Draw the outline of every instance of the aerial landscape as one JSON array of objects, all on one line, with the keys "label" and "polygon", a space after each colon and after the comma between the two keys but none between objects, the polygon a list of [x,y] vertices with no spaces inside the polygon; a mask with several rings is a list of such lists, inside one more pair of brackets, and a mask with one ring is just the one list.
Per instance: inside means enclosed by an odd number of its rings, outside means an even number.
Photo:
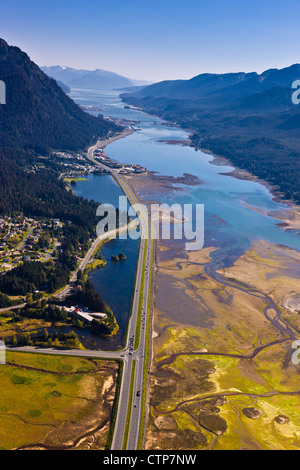
[{"label": "aerial landscape", "polygon": [[200,1],[134,2],[129,6],[119,0],[76,2],[54,0],[49,2],[4,2],[0,18],[0,404],[0,450],[98,450],[100,463],[112,465],[200,464],[200,450],[300,450],[300,61],[297,53],[299,2],[275,0],[270,12],[268,0],[246,2],[213,0],[209,3]]}]

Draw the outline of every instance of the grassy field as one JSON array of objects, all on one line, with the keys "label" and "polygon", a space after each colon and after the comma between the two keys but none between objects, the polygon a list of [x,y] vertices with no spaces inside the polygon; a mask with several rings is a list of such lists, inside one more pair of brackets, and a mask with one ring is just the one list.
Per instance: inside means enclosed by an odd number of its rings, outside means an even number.
[{"label": "grassy field", "polygon": [[69,183],[73,182],[71,181],[78,182],[85,181],[89,180],[87,178],[79,177],[65,177],[64,180],[64,182]]},{"label": "grassy field", "polygon": [[0,365],[0,384],[1,392],[0,415],[0,449],[16,449],[31,446],[35,448],[57,448],[66,449],[91,447],[97,449],[104,449],[109,431],[111,409],[115,394],[115,385],[117,377],[118,365],[112,361],[89,360],[89,359],[31,354],[15,352],[7,352],[6,365]]}]

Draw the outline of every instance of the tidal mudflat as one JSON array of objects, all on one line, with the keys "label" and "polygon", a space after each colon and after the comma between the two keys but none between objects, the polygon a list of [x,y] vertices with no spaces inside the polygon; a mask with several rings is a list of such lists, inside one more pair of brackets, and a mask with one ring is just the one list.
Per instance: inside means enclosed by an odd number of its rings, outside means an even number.
[{"label": "tidal mudflat", "polygon": [[[150,380],[149,411],[146,444],[147,449],[295,449],[300,445],[300,410],[299,367],[292,362],[292,343],[300,333],[297,290],[300,278],[299,251],[279,244],[258,240],[246,249],[231,263],[227,260],[223,269],[214,260],[221,249],[210,240],[202,250],[186,252],[183,241],[160,240],[157,244],[154,284],[153,358]],[[144,203],[151,203],[156,196],[166,195],[168,188],[159,181],[148,176],[128,178],[138,195],[145,194]],[[215,227],[222,228],[227,222],[216,216],[210,221]],[[176,188],[176,182],[170,179],[171,191],[182,191],[182,187]]]},{"label": "tidal mudflat", "polygon": [[[137,109],[126,110],[117,96],[110,96],[103,106],[108,115],[139,120],[139,129],[124,139],[117,140],[106,148],[106,153],[120,162],[139,163],[148,169],[148,175],[129,177],[128,181],[142,202],[149,206],[151,202],[205,204],[205,246],[198,252],[186,252],[183,241],[157,241],[154,281],[153,355],[149,386],[147,433],[145,447],[151,449],[298,449],[300,442],[299,428],[300,410],[299,366],[292,362],[292,343],[299,333],[298,298],[296,294],[299,283],[298,263],[300,248],[297,208],[286,201],[282,201],[269,185],[231,165],[225,159],[197,151],[187,145],[189,136],[187,131],[170,126],[158,118],[142,113]],[[96,104],[95,97],[91,96],[92,104]]]},{"label": "tidal mudflat", "polygon": [[[287,266],[282,257],[283,248],[270,251],[270,247],[258,243],[231,268],[213,278],[207,271],[213,247],[189,254],[187,258],[180,256],[169,246],[159,248],[156,266],[153,353],[153,363],[150,385],[149,415],[146,448],[210,449],[297,449],[299,445],[300,404],[299,367],[291,362],[293,340],[299,335],[299,313],[286,308],[286,303],[297,290],[299,283],[299,274],[296,269],[287,272]],[[246,257],[261,256],[261,265],[248,271]],[[292,262],[297,265],[299,253],[289,252],[289,256],[296,255]],[[253,414],[246,412],[249,407],[257,411]],[[257,247],[266,251],[257,253]]]}]

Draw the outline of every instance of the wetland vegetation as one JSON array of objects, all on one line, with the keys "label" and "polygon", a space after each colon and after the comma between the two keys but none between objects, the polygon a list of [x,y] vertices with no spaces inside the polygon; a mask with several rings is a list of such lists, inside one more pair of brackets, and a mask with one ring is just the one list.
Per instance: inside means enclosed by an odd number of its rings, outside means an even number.
[{"label": "wetland vegetation", "polygon": [[62,450],[81,449],[105,449],[109,433],[111,412],[114,399],[119,366],[112,361],[30,354],[25,353],[7,352],[7,365],[0,365],[0,383],[2,394],[0,409],[0,421],[1,425],[0,448],[9,450],[14,449]]}]

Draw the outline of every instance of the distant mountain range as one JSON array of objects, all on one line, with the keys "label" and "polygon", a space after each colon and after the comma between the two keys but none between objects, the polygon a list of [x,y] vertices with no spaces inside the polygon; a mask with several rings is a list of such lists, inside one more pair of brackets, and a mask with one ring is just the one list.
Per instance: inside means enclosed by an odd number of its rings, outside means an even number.
[{"label": "distant mountain range", "polygon": [[[196,105],[209,108],[242,103],[247,99],[246,106],[250,105],[251,99],[251,95],[255,95],[252,101],[258,103],[260,100],[257,95],[260,94],[263,101],[265,96],[270,95],[270,90],[276,89],[275,93],[280,94],[280,88],[284,95],[284,89],[290,90],[293,81],[300,78],[300,64],[296,64],[280,70],[276,69],[271,69],[266,71],[260,75],[254,72],[250,73],[201,74],[189,80],[164,81],[145,87],[133,96],[126,96],[127,100],[132,98],[139,100],[151,97],[154,99],[160,98],[173,100],[193,100]],[[293,106],[290,99],[285,103],[281,100],[280,106],[284,105],[289,107]],[[275,108],[279,102],[272,100]]]},{"label": "distant mountain range", "polygon": [[69,67],[62,67],[58,65],[56,66],[44,66],[40,68],[49,76],[71,88],[88,89],[100,90],[111,89],[130,88],[136,86],[143,86],[149,83],[137,80],[133,80],[112,72],[100,69],[93,70],[93,71],[81,69],[76,69]]},{"label": "distant mountain range", "polygon": [[2,39],[0,39],[0,78],[6,83],[7,95],[5,106],[0,106],[0,146],[24,149],[34,149],[40,152],[46,152],[50,148],[59,148],[73,150],[83,149],[92,141],[98,137],[107,135],[110,130],[114,130],[116,126],[103,119],[92,116],[84,111],[71,99],[67,96],[54,80],[50,78],[23,52],[19,48],[10,46]]},{"label": "distant mountain range", "polygon": [[270,69],[261,74],[254,73],[201,74],[189,80],[180,80],[159,82],[130,93],[122,93],[122,98],[125,102],[141,108],[147,112],[161,117],[175,124],[188,129],[193,133],[192,144],[197,148],[202,148],[229,159],[238,166],[249,170],[254,174],[278,186],[286,198],[300,202],[300,105],[296,106],[292,101],[292,83],[300,78],[300,64],[296,64],[283,69]]}]

